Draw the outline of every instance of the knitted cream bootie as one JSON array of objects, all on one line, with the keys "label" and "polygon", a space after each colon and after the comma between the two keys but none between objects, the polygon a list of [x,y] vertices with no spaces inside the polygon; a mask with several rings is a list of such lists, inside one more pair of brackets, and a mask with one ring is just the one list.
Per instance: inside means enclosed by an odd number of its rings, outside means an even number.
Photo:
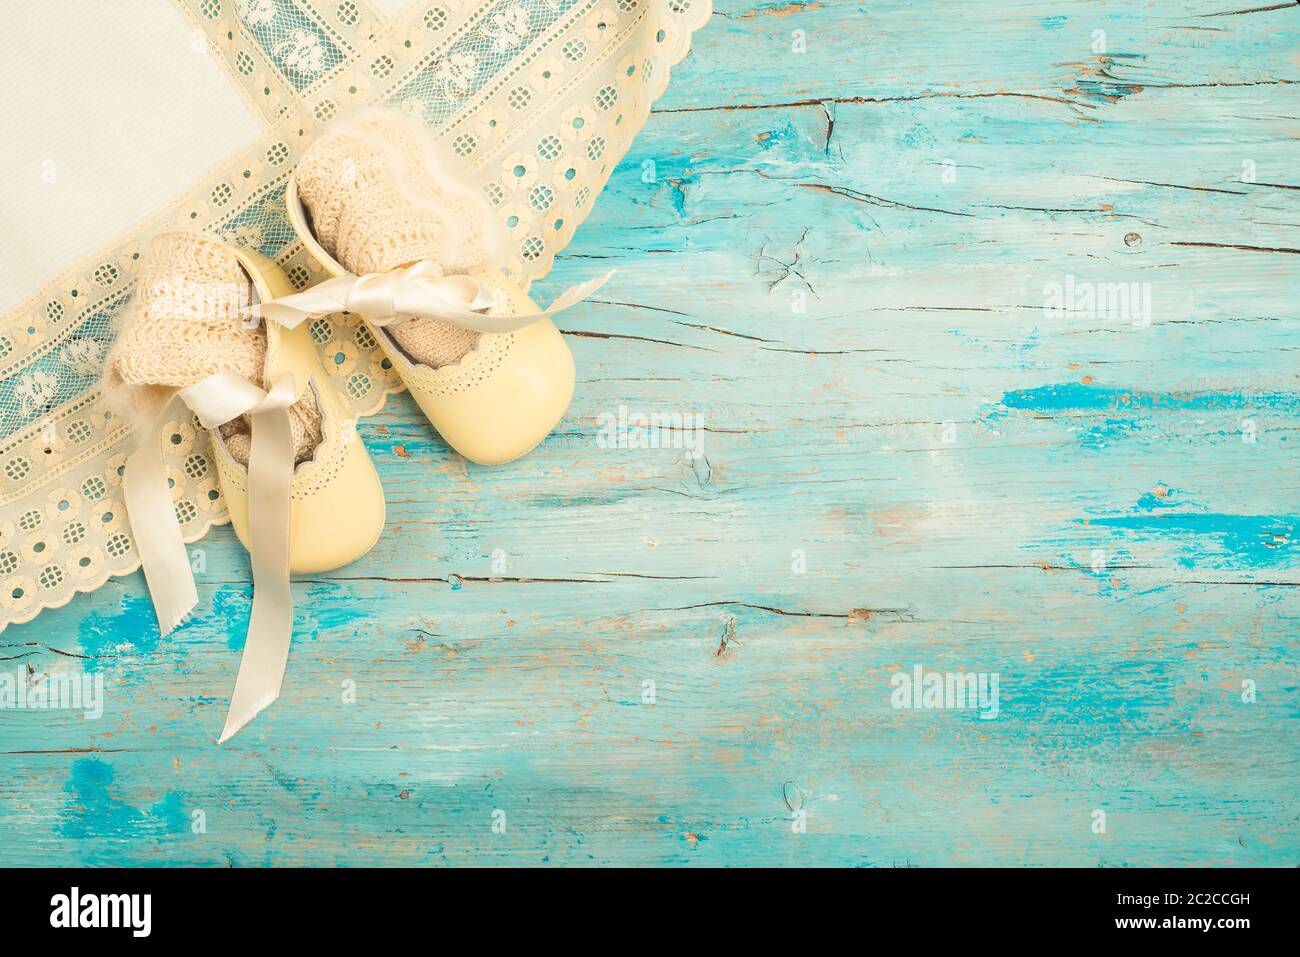
[{"label": "knitted cream bootie", "polygon": [[[309,149],[295,172],[298,194],[311,213],[317,240],[331,256],[354,274],[385,273],[426,259],[452,274],[493,259],[491,213],[483,199],[450,185],[448,178],[435,175],[423,134],[402,116],[372,112],[361,117],[354,127],[326,134]],[[416,361],[436,368],[458,362],[478,345],[481,334],[446,322],[416,318],[390,328],[391,337]]]},{"label": "knitted cream bootie", "polygon": [[[187,388],[220,371],[234,372],[252,382],[262,383],[268,336],[260,325],[251,324],[247,311],[252,304],[252,282],[232,250],[214,239],[190,232],[158,235],[150,244],[146,265],[142,268],[131,319],[118,338],[108,360],[104,387],[137,403],[170,389]],[[309,392],[289,409],[296,463],[310,458],[321,437],[321,414],[314,397]],[[246,466],[251,446],[249,416],[221,426],[221,432],[234,459]]]}]

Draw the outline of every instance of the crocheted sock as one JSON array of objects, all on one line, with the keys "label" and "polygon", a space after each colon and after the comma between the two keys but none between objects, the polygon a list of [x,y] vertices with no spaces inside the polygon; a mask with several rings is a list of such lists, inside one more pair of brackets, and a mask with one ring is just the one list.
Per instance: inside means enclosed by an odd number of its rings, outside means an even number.
[{"label": "crocheted sock", "polygon": [[[119,336],[107,361],[104,389],[143,401],[159,398],[169,390],[194,385],[217,371],[230,371],[262,386],[267,343],[264,328],[248,326],[244,310],[253,303],[252,283],[230,248],[199,234],[175,233],[157,236],[150,245],[147,265],[142,268],[130,319]],[[308,460],[321,440],[321,415],[314,396],[309,392],[288,409],[296,462]],[[220,427],[233,458],[246,466],[251,446],[250,422],[246,415]]]},{"label": "crocheted sock", "polygon": [[[313,231],[323,248],[353,274],[383,273],[429,259],[451,274],[490,259],[492,240],[491,214],[484,200],[456,183],[442,170],[428,136],[415,120],[391,111],[370,111],[318,139],[302,159],[295,174],[300,197],[310,214]],[[388,334],[416,361],[436,368],[458,362],[478,345],[479,334],[442,321],[414,319],[387,327]]]}]

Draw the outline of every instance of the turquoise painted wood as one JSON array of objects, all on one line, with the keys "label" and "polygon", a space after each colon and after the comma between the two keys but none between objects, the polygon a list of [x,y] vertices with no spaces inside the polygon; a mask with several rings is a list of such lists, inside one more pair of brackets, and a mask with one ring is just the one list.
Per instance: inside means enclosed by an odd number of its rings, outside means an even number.
[{"label": "turquoise painted wood", "polygon": [[[1300,10],[1235,0],[945,4],[724,1],[542,293],[613,265],[620,271],[595,302],[564,317],[580,370],[577,400],[561,428],[531,457],[496,470],[469,466],[446,449],[403,396],[363,426],[391,503],[386,536],[362,563],[296,584],[298,629],[283,699],[226,747],[215,747],[249,609],[248,561],[225,528],[205,540],[199,616],[161,640],[138,575],[0,635],[4,667],[102,675],[104,715],[0,710],[0,859],[9,864],[1296,865],[1300,848],[1296,641],[1300,631],[1300,331],[1296,312],[1300,243]],[[918,665],[929,671],[998,673],[999,713],[893,708],[891,675]],[[620,409],[704,416],[702,458],[678,448],[604,448],[600,425]]]}]

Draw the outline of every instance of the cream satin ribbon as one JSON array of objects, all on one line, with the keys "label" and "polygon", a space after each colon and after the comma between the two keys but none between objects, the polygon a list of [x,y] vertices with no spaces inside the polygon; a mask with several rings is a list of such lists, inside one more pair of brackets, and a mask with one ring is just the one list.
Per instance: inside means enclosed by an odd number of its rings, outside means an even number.
[{"label": "cream satin ribbon", "polygon": [[496,334],[513,332],[571,306],[592,294],[612,276],[612,272],[565,289],[548,308],[539,312],[508,316],[488,316],[483,313],[493,305],[493,299],[475,278],[465,275],[445,275],[436,263],[424,261],[385,274],[345,275],[327,280],[306,291],[267,301],[253,307],[252,312],[291,329],[308,318],[346,311],[361,315],[374,325],[384,326],[416,318],[435,319],[483,333]]},{"label": "cream satin ribbon", "polygon": [[288,409],[297,398],[293,374],[280,375],[267,392],[233,372],[217,372],[190,388],[178,390],[165,402],[153,424],[126,463],[124,490],[130,521],[162,634],[167,634],[185,618],[197,603],[196,589],[163,463],[161,443],[167,412],[177,397],[197,415],[204,427],[212,430],[242,415],[251,415],[252,437],[248,470],[249,530],[254,589],[253,603],[246,641],[226,721],[218,743],[226,741],[279,696],[288,655],[292,624],[292,603],[289,572],[290,495],[294,458]]}]

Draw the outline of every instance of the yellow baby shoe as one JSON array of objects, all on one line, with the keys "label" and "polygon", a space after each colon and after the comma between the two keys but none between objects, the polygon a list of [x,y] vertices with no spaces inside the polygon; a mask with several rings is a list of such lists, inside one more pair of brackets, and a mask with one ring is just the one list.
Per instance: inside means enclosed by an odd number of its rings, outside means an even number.
[{"label": "yellow baby shoe", "polygon": [[[264,325],[267,342],[263,381],[271,384],[290,374],[301,394],[309,392],[320,412],[322,440],[311,457],[295,465],[291,487],[289,569],[296,573],[323,572],[347,565],[368,553],[382,532],[386,505],[378,475],[352,420],[347,419],[339,394],[330,384],[313,343],[305,329],[288,329],[271,322]],[[213,444],[222,488],[237,536],[250,551],[249,506],[249,471],[224,442],[218,441]],[[292,293],[292,288],[282,271],[261,257],[238,249],[231,249],[253,282],[256,303]]]},{"label": "yellow baby shoe", "polygon": [[383,529],[384,501],[379,478],[306,333],[256,321],[253,307],[292,289],[280,269],[265,259],[197,233],[171,233],[155,237],[142,272],[131,315],[108,358],[104,389],[145,423],[140,444],[127,460],[124,487],[129,520],[163,635],[178,625],[197,604],[197,595],[162,458],[163,429],[179,398],[210,432],[212,453],[236,534],[251,554],[255,592],[248,636],[221,741],[225,741],[279,696],[293,626],[290,572],[318,572],[348,564],[368,552]]},{"label": "yellow baby shoe", "polygon": [[434,427],[455,450],[479,464],[501,464],[522,456],[540,443],[561,419],[572,400],[575,376],[572,354],[549,316],[593,292],[605,278],[568,289],[545,312],[529,299],[517,283],[489,264],[502,261],[494,221],[487,203],[446,174],[430,139],[413,119],[393,112],[371,111],[334,128],[311,147],[289,180],[286,197],[289,220],[302,243],[334,278],[307,291],[264,305],[263,316],[290,325],[312,315],[346,311],[360,315],[368,324],[398,374]]}]

